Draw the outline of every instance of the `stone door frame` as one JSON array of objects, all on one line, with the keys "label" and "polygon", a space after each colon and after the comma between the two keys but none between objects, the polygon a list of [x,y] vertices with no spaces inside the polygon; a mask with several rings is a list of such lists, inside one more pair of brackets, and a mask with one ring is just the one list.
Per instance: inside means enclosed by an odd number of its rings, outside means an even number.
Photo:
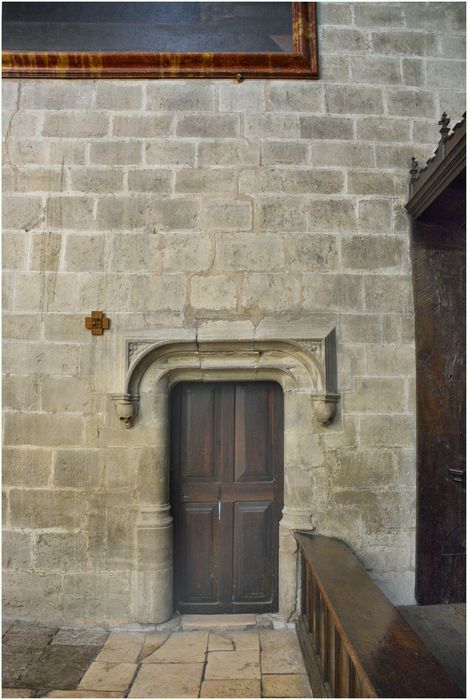
[{"label": "stone door frame", "polygon": [[[169,492],[169,394],[175,384],[182,381],[275,381],[282,387],[284,398],[284,467],[285,483],[284,506],[280,525],[279,564],[279,618],[283,621],[294,619],[300,586],[295,542],[291,530],[312,530],[313,493],[307,507],[294,501],[294,492],[288,490],[288,465],[303,466],[304,454],[299,454],[301,439],[314,431],[314,423],[317,419],[323,422],[324,407],[334,407],[339,395],[329,390],[336,381],[329,369],[335,367],[335,334],[333,330],[321,338],[285,340],[231,340],[227,339],[152,341],[148,338],[125,339],[126,378],[123,393],[111,395],[120,417],[119,406],[131,407],[132,419],[125,421],[127,425],[154,427],[156,444],[153,478],[158,488],[140,496],[136,524],[136,554],[132,582],[132,606],[135,622],[156,624],[169,620],[173,613],[173,530]],[[329,417],[335,414],[333,410],[325,413]]]}]

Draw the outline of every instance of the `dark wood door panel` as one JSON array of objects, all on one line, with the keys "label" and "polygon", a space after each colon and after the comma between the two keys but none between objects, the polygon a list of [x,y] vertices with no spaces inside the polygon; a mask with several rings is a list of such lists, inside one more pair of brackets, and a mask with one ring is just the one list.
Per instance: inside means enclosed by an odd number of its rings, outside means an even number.
[{"label": "dark wood door panel", "polygon": [[247,611],[268,612],[277,610],[277,583],[279,520],[281,516],[283,492],[283,396],[279,386],[271,382],[182,383],[176,387],[171,398],[171,494],[175,524],[175,581],[176,605],[181,612],[238,612]]},{"label": "dark wood door panel", "polygon": [[216,604],[219,598],[220,548],[220,531],[218,515],[218,503],[190,503],[179,506],[177,514],[178,528],[176,532],[175,547],[179,570],[177,597],[181,602],[206,603]]},{"label": "dark wood door panel", "polygon": [[256,501],[247,503],[235,503],[234,508],[234,551],[233,574],[233,603],[268,604],[273,604],[275,588],[274,574],[276,554],[273,550],[272,531],[273,506],[271,502]]}]

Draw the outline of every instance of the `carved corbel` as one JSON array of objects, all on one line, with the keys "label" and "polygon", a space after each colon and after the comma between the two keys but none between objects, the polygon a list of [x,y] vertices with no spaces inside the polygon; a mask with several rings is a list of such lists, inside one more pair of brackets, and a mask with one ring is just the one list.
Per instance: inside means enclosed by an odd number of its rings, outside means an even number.
[{"label": "carved corbel", "polygon": [[337,408],[337,404],[339,400],[339,394],[325,394],[321,396],[314,397],[314,410],[317,421],[324,425],[328,425],[335,419]]},{"label": "carved corbel", "polygon": [[137,398],[128,394],[114,394],[111,398],[114,403],[116,412],[120,422],[128,429],[132,426],[134,420],[137,414]]}]

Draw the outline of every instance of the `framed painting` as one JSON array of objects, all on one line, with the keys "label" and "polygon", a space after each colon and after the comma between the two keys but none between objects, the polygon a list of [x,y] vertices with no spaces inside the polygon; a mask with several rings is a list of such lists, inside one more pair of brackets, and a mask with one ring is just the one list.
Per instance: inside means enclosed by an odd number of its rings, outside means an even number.
[{"label": "framed painting", "polygon": [[318,78],[316,2],[3,2],[3,77],[66,78],[233,78],[240,80],[247,78]]}]

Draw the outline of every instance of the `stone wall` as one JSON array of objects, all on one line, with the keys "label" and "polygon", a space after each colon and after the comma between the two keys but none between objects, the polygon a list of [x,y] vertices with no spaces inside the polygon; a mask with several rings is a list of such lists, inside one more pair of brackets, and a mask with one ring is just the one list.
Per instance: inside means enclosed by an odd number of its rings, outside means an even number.
[{"label": "stone wall", "polygon": [[[128,336],[193,334],[217,321],[252,338],[264,320],[311,324],[322,314],[332,315],[338,338],[338,389],[341,395],[337,418],[331,427],[303,426],[297,437],[295,467],[287,473],[298,502],[309,508],[315,530],[345,539],[394,602],[412,602],[414,579],[415,455],[414,340],[408,218],[404,212],[411,155],[424,162],[438,141],[438,120],[444,109],[456,122],[464,112],[465,3],[322,3],[319,9],[320,81],[207,81],[4,80],[4,168],[3,226],[5,451],[3,460],[4,584],[5,615],[12,618],[117,624],[135,620],[132,587],[136,542],[135,523],[141,498],[154,487],[155,445],[168,442],[150,423],[125,432],[116,419],[109,393],[121,390],[121,339]],[[111,330],[103,337],[92,337],[84,328],[84,316],[99,308],[111,317]],[[145,381],[153,405],[150,374]]]}]

